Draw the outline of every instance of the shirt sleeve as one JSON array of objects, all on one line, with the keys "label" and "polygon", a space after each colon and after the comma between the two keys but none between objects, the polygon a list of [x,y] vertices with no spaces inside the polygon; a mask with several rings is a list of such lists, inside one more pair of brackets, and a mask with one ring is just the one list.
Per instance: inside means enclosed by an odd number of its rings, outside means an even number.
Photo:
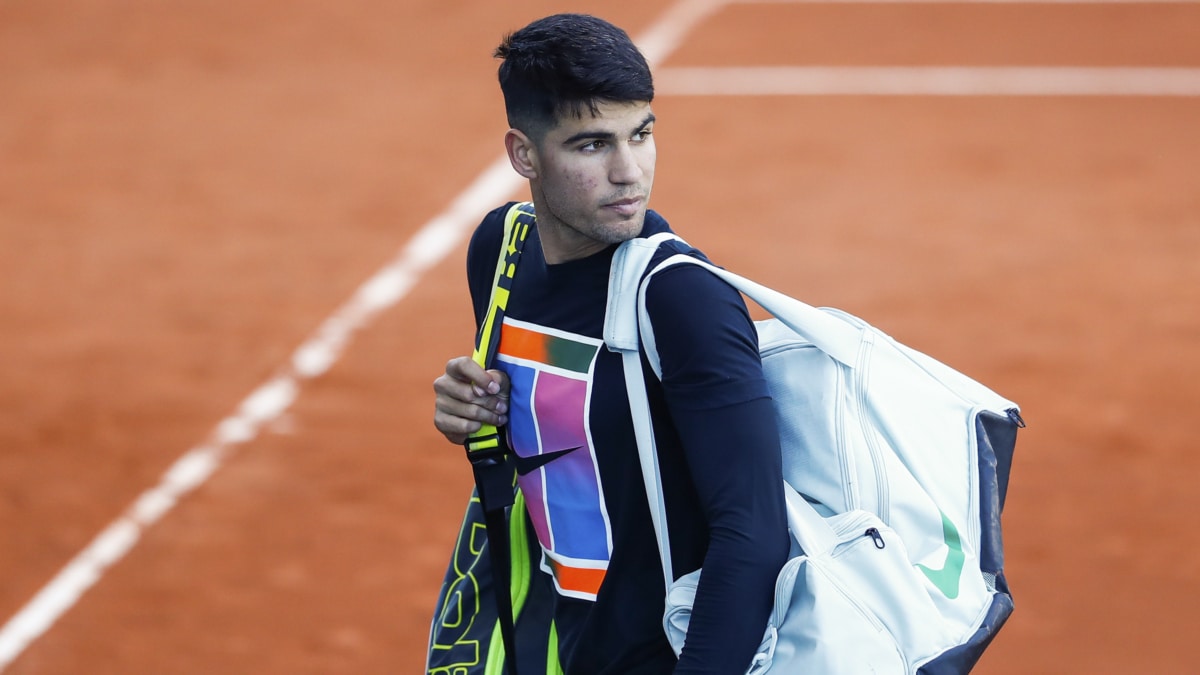
[{"label": "shirt sleeve", "polygon": [[663,372],[662,380],[666,403],[683,448],[686,465],[708,525],[708,544],[685,647],[674,673],[743,675],[760,642],[773,604],[775,579],[788,554],[780,447],[774,409],[762,372],[755,329],[739,292],[708,271],[692,265],[679,265],[656,274],[647,290],[647,302]]}]

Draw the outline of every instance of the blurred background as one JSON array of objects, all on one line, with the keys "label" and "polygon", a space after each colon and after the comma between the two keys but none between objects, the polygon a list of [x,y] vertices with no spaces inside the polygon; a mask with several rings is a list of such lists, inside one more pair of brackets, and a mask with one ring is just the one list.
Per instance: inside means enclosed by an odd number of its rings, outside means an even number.
[{"label": "blurred background", "polygon": [[903,2],[648,0],[642,2],[272,1],[6,0],[0,3],[0,671],[17,675],[76,673],[420,673],[430,616],[472,480],[462,455],[431,428],[431,383],[448,359],[468,351],[473,331],[463,272],[464,238],[484,211],[524,192],[500,163],[505,122],[491,52],[504,33],[554,11],[592,12],[626,28],[656,64],[659,167],[653,206],[719,263],[814,304],[842,307],[1019,401],[1030,425],[1019,439],[1005,517],[1007,569],[1017,608],[976,673],[1189,673],[1200,591],[1200,552],[1188,532],[1200,502],[1193,418],[1200,391],[1200,2]]}]

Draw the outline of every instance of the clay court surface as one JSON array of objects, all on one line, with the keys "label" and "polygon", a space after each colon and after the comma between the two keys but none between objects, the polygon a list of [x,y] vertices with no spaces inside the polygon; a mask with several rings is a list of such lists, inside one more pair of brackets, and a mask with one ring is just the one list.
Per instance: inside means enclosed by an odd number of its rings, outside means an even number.
[{"label": "clay court surface", "polygon": [[[265,2],[3,0],[0,11],[0,642],[10,648],[6,674],[419,673],[434,599],[470,487],[468,464],[432,429],[431,383],[448,358],[468,351],[473,332],[463,276],[464,228],[415,248],[430,258],[357,322],[331,320],[373,278],[501,158],[504,124],[490,51],[505,31],[557,10],[589,11],[613,20],[639,39],[689,2]],[[1005,517],[1007,568],[1017,608],[976,673],[1191,673],[1200,619],[1200,495],[1196,413],[1200,392],[1200,95],[821,95],[670,91],[673,69],[781,66],[1200,68],[1200,3],[1019,4],[713,3],[706,13],[677,17],[678,42],[659,42],[658,179],[652,206],[722,264],[816,304],[844,308],[1018,400],[1030,425],[1020,437]],[[15,618],[113,523],[125,525],[109,564],[82,564],[98,577],[39,615],[44,628],[14,648]],[[144,498],[188,452],[212,461],[169,500]],[[472,218],[522,191],[517,188],[470,212]]]}]

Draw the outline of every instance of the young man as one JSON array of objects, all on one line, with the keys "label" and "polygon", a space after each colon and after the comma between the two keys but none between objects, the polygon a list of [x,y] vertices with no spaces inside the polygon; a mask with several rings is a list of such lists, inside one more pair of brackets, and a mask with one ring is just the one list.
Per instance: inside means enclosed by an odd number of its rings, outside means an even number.
[{"label": "young man", "polygon": [[[435,426],[457,445],[484,423],[506,425],[511,448],[521,458],[558,453],[548,462],[518,476],[542,550],[541,571],[553,576],[560,660],[567,674],[745,673],[762,636],[773,600],[774,581],[788,553],[776,422],[757,354],[755,330],[740,295],[706,270],[684,264],[656,275],[646,293],[663,370],[661,384],[647,368],[651,408],[655,418],[675,570],[679,576],[703,566],[685,649],[677,660],[661,627],[665,594],[658,551],[643,486],[619,354],[606,351],[602,339],[610,262],[619,242],[668,230],[667,222],[647,207],[655,171],[653,83],[646,61],[622,30],[594,17],[566,14],[544,18],[507,37],[496,52],[509,125],[504,142],[514,170],[529,180],[537,222],[526,243],[504,319],[496,370],[484,371],[467,356],[452,359],[436,382]],[[474,233],[467,255],[469,286],[478,323],[486,313],[507,205],[488,214]],[[675,243],[664,245],[655,261],[677,252],[703,254]]]}]

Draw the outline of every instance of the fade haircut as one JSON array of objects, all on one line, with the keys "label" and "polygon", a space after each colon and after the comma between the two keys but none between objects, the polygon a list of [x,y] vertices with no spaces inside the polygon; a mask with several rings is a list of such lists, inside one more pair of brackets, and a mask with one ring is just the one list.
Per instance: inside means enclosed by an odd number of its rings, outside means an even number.
[{"label": "fade haircut", "polygon": [[537,142],[567,114],[581,119],[585,110],[595,116],[600,102],[651,102],[654,95],[652,76],[645,59],[624,30],[594,16],[567,13],[554,15],[537,20],[506,36],[493,55],[503,60],[498,73],[509,125],[521,131]]}]

